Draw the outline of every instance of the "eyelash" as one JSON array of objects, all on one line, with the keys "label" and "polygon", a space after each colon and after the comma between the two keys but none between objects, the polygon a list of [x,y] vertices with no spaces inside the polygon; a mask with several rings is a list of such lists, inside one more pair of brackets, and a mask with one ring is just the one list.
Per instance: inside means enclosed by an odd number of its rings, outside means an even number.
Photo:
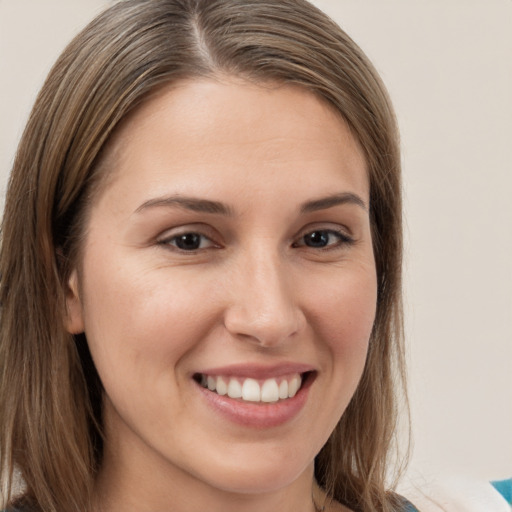
[{"label": "eyelash", "polygon": [[[298,248],[304,247],[320,251],[325,251],[334,250],[346,246],[351,245],[355,243],[354,239],[350,237],[341,230],[331,229],[315,229],[302,234],[299,238],[300,242],[294,242],[291,247]],[[221,247],[211,240],[211,238],[198,231],[186,231],[161,240],[158,243],[165,246],[170,246],[182,253],[195,253],[213,248]],[[305,241],[306,237],[312,237],[317,234],[327,235],[330,239],[331,235],[338,239],[333,243],[328,243],[323,246],[319,246],[315,247],[310,245],[308,246]],[[190,242],[199,242],[199,246],[194,248],[186,249],[179,246],[178,239],[186,242],[185,237],[193,237]],[[208,247],[200,247],[206,239],[210,243]]]},{"label": "eyelash", "polygon": [[315,229],[307,232],[305,234],[301,235],[300,239],[303,240],[307,237],[311,237],[316,234],[320,234],[337,237],[337,239],[334,243],[330,243],[324,246],[320,247],[308,246],[304,243],[300,243],[296,242],[291,246],[296,247],[307,247],[312,249],[316,249],[322,251],[334,250],[346,246],[354,244],[354,239],[348,236],[347,234],[340,230],[332,229]]},{"label": "eyelash", "polygon": [[[186,231],[161,240],[158,243],[165,246],[170,246],[174,248],[178,251],[184,253],[193,253],[204,250],[207,250],[213,247],[218,247],[211,239],[211,238],[199,232],[195,231]],[[178,246],[178,240],[183,240],[187,237],[194,237],[197,242],[197,237],[199,240],[200,246],[196,248],[190,249],[185,249]],[[207,240],[211,243],[209,247],[201,247],[203,241]]]}]

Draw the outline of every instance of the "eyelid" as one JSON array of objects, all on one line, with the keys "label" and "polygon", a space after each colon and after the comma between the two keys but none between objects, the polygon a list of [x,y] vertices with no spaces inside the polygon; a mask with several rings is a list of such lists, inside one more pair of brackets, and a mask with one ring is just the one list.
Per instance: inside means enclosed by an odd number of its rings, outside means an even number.
[{"label": "eyelid", "polygon": [[[175,228],[171,228],[166,230],[156,238],[156,244],[163,245],[175,249],[180,252],[187,252],[191,253],[216,247],[220,247],[221,245],[216,239],[216,237],[212,229],[202,225],[189,224],[189,225],[180,226]],[[202,247],[196,250],[184,251],[171,242],[181,236],[186,235],[187,234],[195,234],[209,241],[210,243],[208,247]]]},{"label": "eyelid", "polygon": [[[159,241],[160,244],[170,246],[175,248],[178,250],[188,252],[192,252],[207,249],[211,247],[216,245],[211,239],[203,234],[194,232],[186,232],[174,235],[166,238]],[[178,245],[172,242],[176,240],[181,236],[191,234],[197,235],[202,238],[210,242],[208,247],[200,247],[194,250],[186,251],[177,246]]]},{"label": "eyelid", "polygon": [[339,242],[322,247],[317,247],[317,248],[308,246],[304,243],[299,243],[296,241],[292,244],[295,247],[305,247],[316,251],[323,250],[330,250],[354,244],[355,240],[352,235],[348,233],[349,229],[344,229],[339,226],[329,226],[321,225],[319,226],[309,226],[300,231],[295,240],[303,240],[307,235],[316,232],[325,232],[334,235],[338,237],[338,241]]}]

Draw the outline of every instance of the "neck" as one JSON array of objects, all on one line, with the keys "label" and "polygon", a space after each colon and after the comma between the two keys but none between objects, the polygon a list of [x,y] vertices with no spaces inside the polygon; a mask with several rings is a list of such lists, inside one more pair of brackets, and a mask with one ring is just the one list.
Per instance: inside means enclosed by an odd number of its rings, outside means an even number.
[{"label": "neck", "polygon": [[314,502],[312,497],[313,479],[308,470],[287,488],[255,493],[239,493],[217,489],[189,481],[183,486],[184,478],[171,479],[165,487],[155,482],[150,483],[135,472],[130,475],[124,474],[125,480],[115,481],[102,471],[98,479],[96,489],[96,512],[112,512],[122,510],[136,510],[140,512],[196,512],[200,511],[217,512],[266,512],[270,511],[291,512],[315,512],[322,509],[324,502],[320,499]]}]

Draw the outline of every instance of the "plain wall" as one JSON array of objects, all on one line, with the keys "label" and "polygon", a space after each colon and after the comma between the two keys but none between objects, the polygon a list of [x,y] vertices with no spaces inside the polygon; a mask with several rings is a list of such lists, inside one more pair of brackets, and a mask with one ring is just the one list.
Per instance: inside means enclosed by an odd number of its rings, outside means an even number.
[{"label": "plain wall", "polygon": [[[406,225],[406,258],[405,277],[407,334],[414,447],[410,475],[428,478],[442,471],[452,471],[488,479],[512,475],[512,198],[512,0],[316,0],[316,4],[333,17],[368,54],[386,82],[395,105],[402,134]],[[49,68],[70,38],[109,1],[99,0],[0,0],[0,192],[3,196],[15,149],[33,100]]]}]

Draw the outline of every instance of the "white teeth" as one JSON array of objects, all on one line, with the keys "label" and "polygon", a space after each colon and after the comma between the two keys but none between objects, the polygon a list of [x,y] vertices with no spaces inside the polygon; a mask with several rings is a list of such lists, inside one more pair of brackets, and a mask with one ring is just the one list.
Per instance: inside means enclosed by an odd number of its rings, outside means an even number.
[{"label": "white teeth", "polygon": [[242,387],[238,380],[234,379],[230,379],[227,390],[227,395],[231,398],[241,398],[242,396]]},{"label": "white teeth", "polygon": [[288,391],[288,397],[292,398],[293,397],[295,396],[299,389],[301,384],[301,378],[296,376],[290,381]]},{"label": "white teeth", "polygon": [[280,399],[284,399],[288,398],[288,381],[286,380],[284,380],[280,383],[279,388],[279,397]]},{"label": "white teeth", "polygon": [[[261,389],[261,401],[270,403],[273,402],[277,402],[279,398],[279,388],[275,379],[267,379],[264,383]],[[287,382],[284,379],[283,382]]]},{"label": "white teeth", "polygon": [[220,395],[227,395],[231,398],[240,398],[245,401],[271,403],[294,397],[300,388],[303,380],[299,374],[295,374],[282,379],[278,385],[278,379],[272,378],[260,381],[250,378],[245,378],[214,376],[209,376],[201,375],[200,382],[202,386]]},{"label": "white teeth", "polygon": [[261,399],[261,392],[260,387],[257,381],[253,379],[247,378],[244,382],[242,388],[242,396],[243,400],[255,402],[259,402]]},{"label": "white teeth", "polygon": [[216,383],[216,390],[219,395],[226,395],[228,392],[228,387],[226,383],[222,377],[218,377]]}]

